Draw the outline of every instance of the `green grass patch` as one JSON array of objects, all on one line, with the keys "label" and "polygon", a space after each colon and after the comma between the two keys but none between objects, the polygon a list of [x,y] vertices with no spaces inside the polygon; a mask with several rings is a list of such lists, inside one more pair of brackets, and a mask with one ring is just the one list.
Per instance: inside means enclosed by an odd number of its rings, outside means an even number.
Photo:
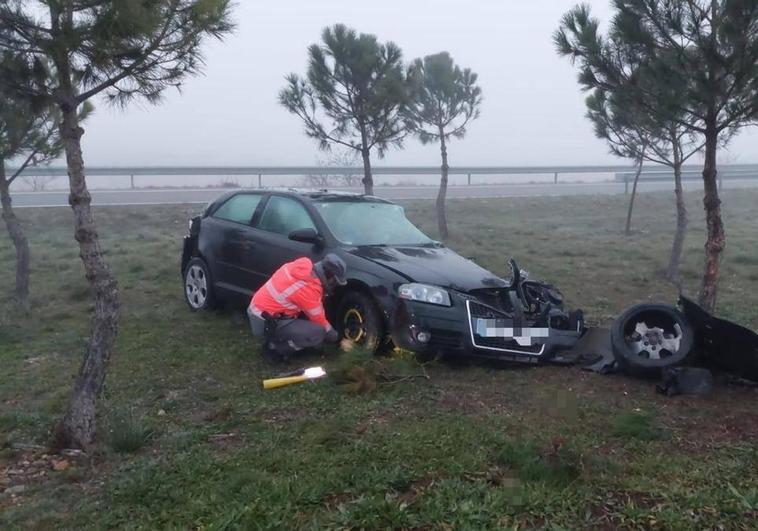
[{"label": "green grass patch", "polygon": [[654,418],[653,414],[649,412],[634,411],[620,414],[614,421],[613,426],[613,434],[618,437],[647,441],[661,439],[663,434],[660,429],[655,426]]},{"label": "green grass patch", "polygon": [[520,440],[518,441],[506,441],[496,454],[496,460],[516,472],[518,478],[525,482],[537,482],[560,488],[579,480],[583,464],[582,456],[575,451],[565,447],[562,441],[557,441],[548,449],[540,450],[534,442]]}]

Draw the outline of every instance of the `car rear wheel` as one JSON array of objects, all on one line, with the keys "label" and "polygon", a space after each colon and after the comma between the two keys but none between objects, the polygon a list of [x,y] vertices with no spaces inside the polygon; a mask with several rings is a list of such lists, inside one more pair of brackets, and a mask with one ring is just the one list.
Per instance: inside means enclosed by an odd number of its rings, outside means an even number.
[{"label": "car rear wheel", "polygon": [[216,299],[213,290],[211,278],[208,267],[202,259],[198,258],[193,258],[187,265],[184,275],[184,293],[186,302],[191,309],[196,311],[213,309],[216,304]]},{"label": "car rear wheel", "polygon": [[384,324],[380,311],[370,296],[360,292],[348,292],[340,302],[337,313],[337,328],[342,336],[367,349],[376,352],[380,349],[385,339]]}]

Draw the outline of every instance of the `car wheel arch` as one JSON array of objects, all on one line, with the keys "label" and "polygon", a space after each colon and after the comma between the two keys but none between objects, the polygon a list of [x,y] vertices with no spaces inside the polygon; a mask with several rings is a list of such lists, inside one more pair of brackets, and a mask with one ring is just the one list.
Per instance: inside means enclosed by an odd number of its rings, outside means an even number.
[{"label": "car wheel arch", "polygon": [[332,312],[336,310],[344,296],[348,293],[358,291],[370,296],[374,299],[375,298],[368,284],[360,280],[350,278],[345,286],[338,286],[330,296],[330,309]]},{"label": "car wheel arch", "polygon": [[384,304],[382,304],[374,290],[368,284],[361,280],[355,279],[349,279],[346,285],[337,288],[331,297],[330,306],[328,310],[331,319],[337,319],[336,313],[344,296],[351,292],[359,292],[364,294],[371,298],[374,303],[379,310],[385,325],[385,330],[389,330],[390,321],[390,317]]},{"label": "car wheel arch", "polygon": [[198,241],[193,254],[190,256],[190,260],[194,258],[198,258],[203,260],[209,268],[212,275],[214,279],[219,278],[219,273],[215,259],[209,259],[209,253],[204,251],[203,250],[204,245],[202,245],[199,236]]},{"label": "car wheel arch", "polygon": [[196,247],[194,251],[188,256],[186,262],[183,266],[182,271],[182,277],[186,276],[187,268],[188,264],[194,259],[199,259],[203,261],[210,270],[211,268],[211,273],[213,273],[211,264],[207,259],[205,255],[200,251],[199,247]]}]

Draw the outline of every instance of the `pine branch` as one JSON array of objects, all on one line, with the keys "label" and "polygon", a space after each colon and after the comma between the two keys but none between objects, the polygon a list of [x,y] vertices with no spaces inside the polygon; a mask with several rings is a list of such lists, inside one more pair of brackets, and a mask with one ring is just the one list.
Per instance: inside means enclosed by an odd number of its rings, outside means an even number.
[{"label": "pine branch", "polygon": [[[116,86],[119,82],[131,76],[141,65],[147,61],[151,54],[158,50],[169,30],[179,6],[179,2],[175,0],[165,18],[165,22],[161,31],[158,35],[148,46],[138,59],[134,60],[130,65],[122,69],[122,72],[114,77],[103,82],[79,95],[76,99],[78,104],[88,100],[95,95],[110,87]],[[154,64],[149,66],[155,66]]]},{"label": "pine branch", "polygon": [[12,184],[15,180],[28,166],[32,162],[34,158],[37,154],[37,150],[31,152],[25,160],[9,179],[7,179],[8,185]]}]

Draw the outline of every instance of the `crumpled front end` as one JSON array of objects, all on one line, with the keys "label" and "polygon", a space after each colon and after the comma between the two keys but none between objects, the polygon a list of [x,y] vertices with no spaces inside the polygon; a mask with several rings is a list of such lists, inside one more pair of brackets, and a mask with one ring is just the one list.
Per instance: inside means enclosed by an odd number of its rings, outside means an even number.
[{"label": "crumpled front end", "polygon": [[550,304],[536,305],[525,313],[513,289],[494,290],[479,290],[469,293],[450,291],[450,307],[399,299],[392,320],[392,337],[396,346],[418,352],[433,354],[442,353],[495,359],[527,363],[535,363],[552,358],[559,351],[570,348],[580,339],[585,329],[582,311],[568,313]]},{"label": "crumpled front end", "polygon": [[517,311],[508,312],[488,306],[476,300],[467,300],[466,304],[471,344],[477,354],[497,357],[510,356],[526,357],[530,360],[550,359],[558,351],[570,348],[578,341],[584,331],[584,321],[581,311],[567,313],[557,308],[549,308],[536,315],[524,314]]}]

